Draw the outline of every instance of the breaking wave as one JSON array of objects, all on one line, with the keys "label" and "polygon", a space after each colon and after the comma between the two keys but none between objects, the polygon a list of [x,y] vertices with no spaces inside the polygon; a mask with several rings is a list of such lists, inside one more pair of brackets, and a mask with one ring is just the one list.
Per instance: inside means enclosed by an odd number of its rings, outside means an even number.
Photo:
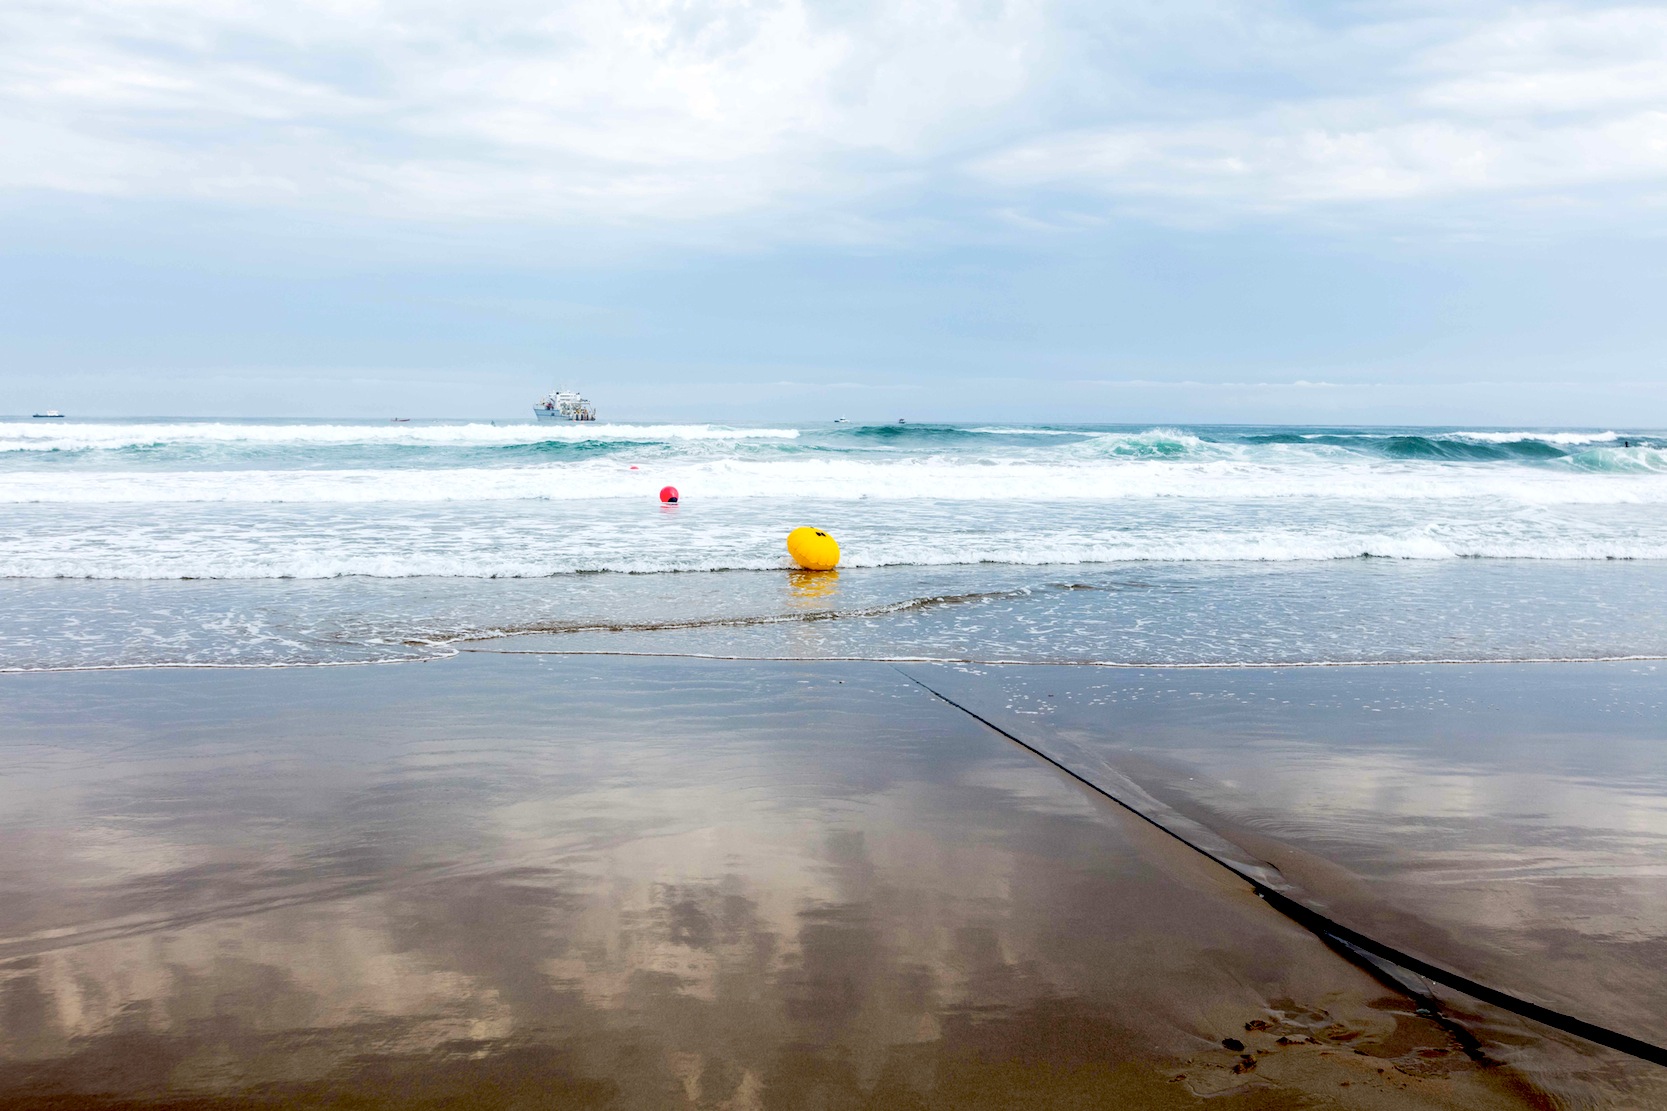
[{"label": "breaking wave", "polygon": [[0,452],[33,451],[62,452],[197,445],[297,446],[480,447],[552,444],[665,443],[696,441],[795,440],[801,434],[794,428],[745,428],[706,424],[670,425],[487,423],[438,424],[418,423],[303,423],[165,422],[44,424],[0,421]]},{"label": "breaking wave", "polygon": [[680,486],[689,501],[775,500],[829,502],[880,500],[979,502],[1066,502],[1171,499],[1260,502],[1296,499],[1367,503],[1495,499],[1504,505],[1658,504],[1667,501],[1667,455],[1635,451],[1622,458],[1586,457],[1563,469],[1341,465],[1290,465],[1230,458],[1180,460],[1079,457],[1074,460],[988,459],[964,460],[934,455],[880,460],[828,455],[762,458],[731,453],[719,458],[655,458],[633,468],[620,461],[579,454],[562,463],[458,467],[368,467],[355,469],[35,470],[0,471],[0,504],[83,504],[242,503],[335,504],[649,499],[666,482]]},{"label": "breaking wave", "polygon": [[[12,528],[0,531],[0,577],[114,579],[534,578],[597,571],[649,573],[785,567],[784,532],[805,522],[837,532],[847,567],[1012,566],[1204,561],[1277,562],[1383,559],[1667,560],[1667,438],[1608,430],[1539,432],[1414,429],[1224,429],[890,425],[751,428],[704,424],[609,425],[166,422],[35,424],[1,421],[0,499]],[[680,488],[681,505],[662,510],[656,492],[666,484]]]}]

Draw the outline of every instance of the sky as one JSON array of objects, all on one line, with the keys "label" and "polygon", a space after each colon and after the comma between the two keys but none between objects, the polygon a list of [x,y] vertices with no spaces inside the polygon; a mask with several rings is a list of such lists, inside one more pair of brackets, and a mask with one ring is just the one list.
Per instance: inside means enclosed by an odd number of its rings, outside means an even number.
[{"label": "sky", "polygon": [[474,0],[10,0],[0,7],[0,414],[54,407],[83,415],[518,416],[550,385],[575,384],[615,419],[915,419],[1667,426],[1667,7],[1612,4],[1283,3],[1278,0],[827,0]]}]

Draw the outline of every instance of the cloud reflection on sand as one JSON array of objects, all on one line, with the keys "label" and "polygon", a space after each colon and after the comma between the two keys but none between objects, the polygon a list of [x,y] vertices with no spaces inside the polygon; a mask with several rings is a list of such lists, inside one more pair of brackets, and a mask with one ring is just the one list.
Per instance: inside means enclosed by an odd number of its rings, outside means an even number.
[{"label": "cloud reflection on sand", "polygon": [[[339,1098],[398,1101],[525,1092],[568,1105],[747,1107],[921,1100],[965,1106],[1084,1097],[1174,1107],[1248,1082],[1221,1041],[1254,1020],[1272,1023],[1260,1079],[1307,1091],[1404,1060],[1475,1105],[1512,1105],[1500,1075],[1478,1070],[1447,1035],[1212,869],[956,717],[885,668],[591,663],[491,656],[418,667],[301,672],[31,677],[7,688],[15,760],[4,835],[32,846],[9,865],[0,976],[0,1097],[229,1098],[256,1092],[300,1103]],[[1373,1049],[1368,1058],[1323,1056],[1337,1044]]]}]

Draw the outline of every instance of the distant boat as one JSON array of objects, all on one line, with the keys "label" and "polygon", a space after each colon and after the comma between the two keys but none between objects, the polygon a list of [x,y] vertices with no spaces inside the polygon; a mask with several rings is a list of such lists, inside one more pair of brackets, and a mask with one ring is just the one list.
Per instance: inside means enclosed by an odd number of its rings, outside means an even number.
[{"label": "distant boat", "polygon": [[394,423],[402,423],[409,422],[411,418],[390,418],[390,421]]},{"label": "distant boat", "polygon": [[847,423],[847,418],[842,417],[833,419],[833,423],[837,424],[842,423]]},{"label": "distant boat", "polygon": [[535,417],[541,421],[551,420],[574,421],[596,421],[596,411],[593,405],[576,391],[564,389],[553,391],[540,400],[534,408]]},{"label": "distant boat", "polygon": [[43,413],[35,413],[32,415],[34,419],[64,419],[64,413],[54,409],[50,409]]}]

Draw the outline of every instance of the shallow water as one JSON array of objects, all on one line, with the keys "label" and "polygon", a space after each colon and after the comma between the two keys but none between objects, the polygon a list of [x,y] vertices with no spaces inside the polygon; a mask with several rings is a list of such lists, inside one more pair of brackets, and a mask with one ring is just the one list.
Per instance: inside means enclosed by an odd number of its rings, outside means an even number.
[{"label": "shallow water", "polygon": [[1667,563],[1652,561],[1350,561],[1285,563],[1118,564],[1044,568],[990,566],[845,569],[827,576],[780,571],[637,575],[603,574],[496,580],[437,578],[402,579],[150,581],[0,580],[0,669],[168,665],[271,665],[428,659],[487,644],[507,650],[656,653],[777,658],[859,658],[1146,664],[1248,664],[1667,657]]}]

